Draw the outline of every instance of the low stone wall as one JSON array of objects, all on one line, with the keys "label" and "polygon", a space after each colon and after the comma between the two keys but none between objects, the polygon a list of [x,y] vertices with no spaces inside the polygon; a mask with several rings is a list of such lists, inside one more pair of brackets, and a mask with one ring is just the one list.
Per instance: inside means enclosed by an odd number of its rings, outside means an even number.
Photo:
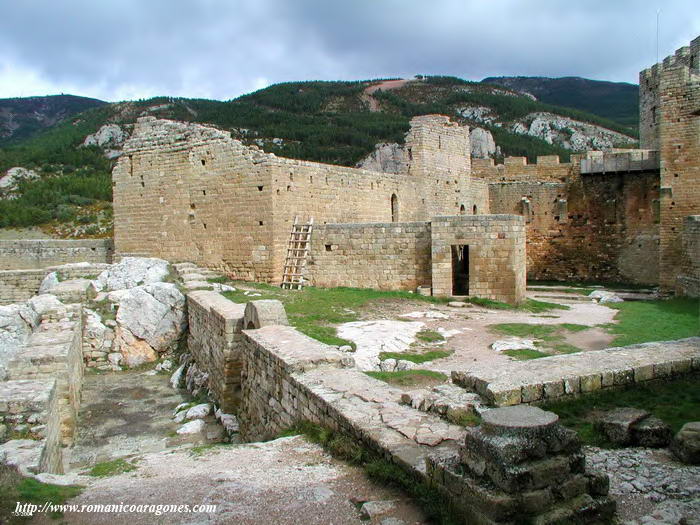
[{"label": "low stone wall", "polygon": [[[56,379],[42,379],[40,380],[19,380],[0,382],[0,416],[3,430],[0,442],[11,439],[24,441],[20,445],[37,455],[33,461],[28,461],[31,470],[37,472],[63,473],[62,455],[60,443],[60,422]],[[26,442],[33,439],[39,443]]]},{"label": "low stone wall", "polygon": [[0,240],[0,269],[38,269],[68,263],[82,262],[99,263],[112,263],[113,244],[111,239],[61,240],[41,240]]},{"label": "low stone wall", "polygon": [[223,412],[230,414],[240,401],[241,391],[241,346],[244,311],[245,305],[235,303],[212,291],[199,290],[187,293],[188,320],[189,324],[188,349],[200,371],[208,373],[208,389]]},{"label": "low stone wall", "polygon": [[486,401],[496,406],[506,406],[524,403],[539,403],[592,392],[603,389],[626,386],[655,379],[662,379],[700,369],[700,336],[676,341],[647,343],[572,354],[547,357],[529,361],[515,361],[495,367],[491,365],[475,365],[467,371],[452,371],[452,378],[454,382],[470,391],[480,394]]},{"label": "low stone wall", "polygon": [[692,297],[700,297],[700,216],[689,216],[684,219],[684,224],[682,240],[683,244],[683,254],[682,271],[677,280],[678,284],[677,291],[684,295]]},{"label": "low stone wall", "polygon": [[424,222],[407,223],[331,224],[315,227],[312,237],[311,257],[307,267],[307,277],[312,285],[322,287],[345,286],[386,290],[413,290],[420,286],[430,284],[430,248],[431,244],[430,223]]},{"label": "low stone wall", "polygon": [[42,315],[42,321],[22,349],[15,354],[7,364],[7,377],[8,381],[19,380],[50,381],[56,380],[56,393],[60,423],[61,442],[65,445],[71,445],[76,428],[83,374],[82,335],[82,305],[76,304]]},{"label": "low stone wall", "polygon": [[7,270],[5,271],[0,271],[0,305],[23,302],[29,299],[38,292],[40,285],[46,274],[46,270]]}]

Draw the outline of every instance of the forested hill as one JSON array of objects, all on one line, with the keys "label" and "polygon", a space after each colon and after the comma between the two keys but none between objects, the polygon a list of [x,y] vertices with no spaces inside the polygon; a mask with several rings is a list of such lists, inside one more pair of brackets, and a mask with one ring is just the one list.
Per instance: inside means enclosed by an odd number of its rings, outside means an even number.
[{"label": "forested hill", "polygon": [[[297,82],[278,84],[229,101],[160,97],[144,100],[105,104],[98,100],[67,96],[45,97],[52,109],[34,120],[45,123],[65,115],[71,115],[45,129],[31,122],[23,128],[15,126],[10,142],[0,143],[0,227],[48,224],[57,235],[96,236],[109,235],[111,190],[110,173],[122,145],[131,132],[136,119],[143,115],[209,124],[231,132],[233,137],[281,156],[352,166],[372,152],[378,143],[402,143],[412,116],[439,112],[471,127],[481,127],[494,137],[496,147],[490,156],[519,155],[534,158],[538,155],[559,154],[565,161],[571,151],[593,147],[629,146],[634,143],[635,130],[589,112],[547,104],[507,88],[450,77],[420,77],[409,81]],[[12,99],[12,122],[19,122],[17,114],[30,115],[37,99]],[[29,169],[34,173],[3,188],[1,178],[14,166]],[[76,113],[82,105],[92,109]],[[19,141],[20,134],[29,136]]]},{"label": "forested hill", "polygon": [[549,78],[545,77],[488,77],[481,81],[484,83],[498,85],[517,91],[531,94],[544,103],[567,107],[589,112],[611,120],[628,127],[637,128],[639,121],[639,112],[638,107],[639,89],[638,85],[628,83],[600,81],[576,77]]}]

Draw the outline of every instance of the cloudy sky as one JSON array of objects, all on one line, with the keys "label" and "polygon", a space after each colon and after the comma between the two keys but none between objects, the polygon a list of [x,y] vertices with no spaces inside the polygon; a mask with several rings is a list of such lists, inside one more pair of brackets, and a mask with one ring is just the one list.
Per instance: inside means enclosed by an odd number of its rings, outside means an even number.
[{"label": "cloudy sky", "polygon": [[346,80],[436,74],[453,75],[472,80],[501,75],[575,76],[636,83],[639,70],[652,64],[656,57],[656,12],[661,8],[659,50],[661,58],[700,34],[700,9],[694,0],[0,0],[0,97],[70,93],[113,101],[162,95],[227,99],[279,82],[297,80]]}]

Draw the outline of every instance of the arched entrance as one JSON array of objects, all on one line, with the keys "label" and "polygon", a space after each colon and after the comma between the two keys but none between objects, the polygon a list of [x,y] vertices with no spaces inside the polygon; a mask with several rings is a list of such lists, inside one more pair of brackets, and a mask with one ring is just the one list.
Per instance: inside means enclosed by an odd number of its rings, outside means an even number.
[{"label": "arched entrance", "polygon": [[391,199],[391,214],[392,222],[398,222],[399,218],[398,199],[396,194],[392,194]]}]

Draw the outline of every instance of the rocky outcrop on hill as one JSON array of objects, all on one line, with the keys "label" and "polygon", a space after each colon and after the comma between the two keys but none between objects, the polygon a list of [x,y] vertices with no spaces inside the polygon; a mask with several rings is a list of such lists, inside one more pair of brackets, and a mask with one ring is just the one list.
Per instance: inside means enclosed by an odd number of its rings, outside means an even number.
[{"label": "rocky outcrop on hill", "polygon": [[96,132],[87,136],[82,145],[85,146],[96,146],[104,150],[105,155],[109,158],[115,158],[121,155],[122,151],[122,146],[128,137],[128,133],[118,125],[114,124],[105,124]]},{"label": "rocky outcrop on hill", "polygon": [[0,178],[0,198],[12,198],[13,194],[18,188],[21,181],[38,179],[39,175],[35,171],[21,167],[12,167]]},{"label": "rocky outcrop on hill", "polygon": [[473,128],[470,132],[471,155],[475,158],[489,158],[496,154],[498,150],[491,132],[482,128]]},{"label": "rocky outcrop on hill", "polygon": [[406,173],[408,166],[408,156],[403,146],[395,143],[382,143],[377,145],[375,150],[356,165],[359,168],[386,173]]}]

